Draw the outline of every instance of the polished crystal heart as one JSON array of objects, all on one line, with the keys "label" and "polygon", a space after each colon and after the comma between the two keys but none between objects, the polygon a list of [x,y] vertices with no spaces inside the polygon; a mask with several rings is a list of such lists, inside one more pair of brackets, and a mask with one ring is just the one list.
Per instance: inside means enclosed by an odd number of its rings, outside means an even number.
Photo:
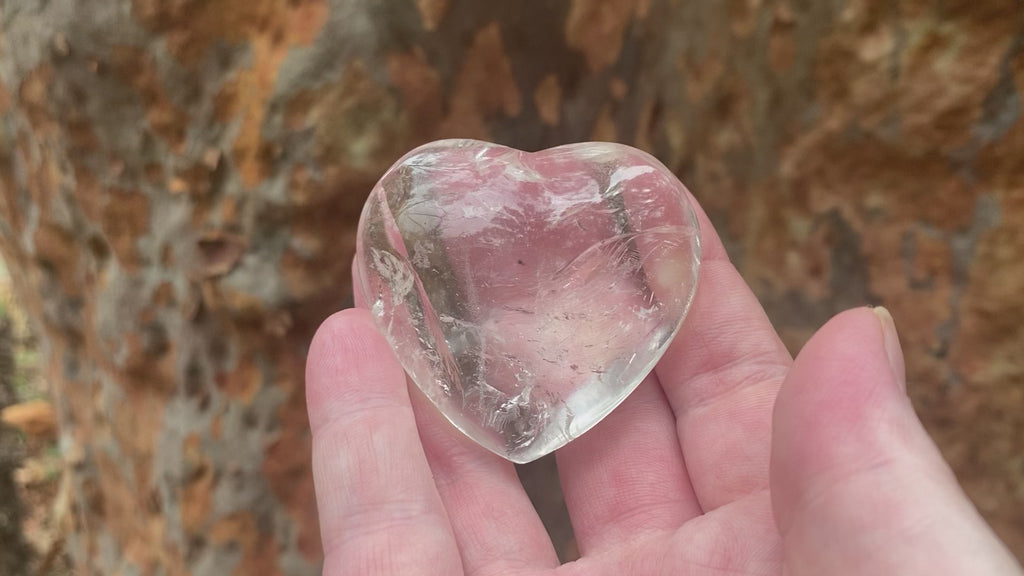
[{"label": "polished crystal heart", "polygon": [[513,462],[528,462],[557,449],[590,429],[625,399],[651,371],[681,325],[694,294],[700,265],[699,226],[682,184],[652,156],[627,146],[607,143],[576,144],[530,153],[474,140],[444,140],[414,149],[388,170],[371,193],[361,217],[356,260],[357,288],[408,374],[451,423],[478,443]]}]

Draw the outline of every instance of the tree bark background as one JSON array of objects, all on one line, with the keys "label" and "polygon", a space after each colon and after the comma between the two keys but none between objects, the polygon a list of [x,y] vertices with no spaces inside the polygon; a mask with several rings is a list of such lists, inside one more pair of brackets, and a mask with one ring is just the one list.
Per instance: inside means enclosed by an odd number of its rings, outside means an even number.
[{"label": "tree bark background", "polygon": [[[14,477],[16,471],[22,463],[26,451],[17,431],[6,425],[5,421],[0,421],[0,544],[0,574],[20,574],[28,570],[32,558],[32,551],[22,534],[22,523],[24,519],[23,505],[19,498],[18,487]],[[17,400],[14,383],[15,369],[14,352],[14,338],[9,320],[0,302],[0,413]]]},{"label": "tree bark background", "polygon": [[349,267],[359,209],[376,178],[403,152],[432,138],[479,137],[529,150],[590,138],[627,142],[654,152],[695,192],[727,240],[730,252],[794,351],[834,311],[869,302],[889,306],[902,332],[914,402],[981,510],[1018,555],[1024,555],[1024,171],[1024,5],[1014,0],[726,0],[539,0],[531,2],[472,2],[468,0],[0,0],[0,248],[43,339],[74,491],[72,558],[84,574],[316,574],[319,556],[302,379],[305,348],[319,321],[349,302]]}]

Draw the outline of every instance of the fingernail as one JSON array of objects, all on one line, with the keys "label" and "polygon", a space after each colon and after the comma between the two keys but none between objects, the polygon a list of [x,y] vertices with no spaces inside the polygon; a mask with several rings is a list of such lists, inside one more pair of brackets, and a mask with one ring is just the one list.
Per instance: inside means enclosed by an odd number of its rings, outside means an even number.
[{"label": "fingernail", "polygon": [[893,318],[889,311],[883,307],[879,306],[872,309],[879,321],[882,329],[884,346],[889,364],[892,370],[901,391],[906,392],[906,379],[904,358],[898,335]]}]

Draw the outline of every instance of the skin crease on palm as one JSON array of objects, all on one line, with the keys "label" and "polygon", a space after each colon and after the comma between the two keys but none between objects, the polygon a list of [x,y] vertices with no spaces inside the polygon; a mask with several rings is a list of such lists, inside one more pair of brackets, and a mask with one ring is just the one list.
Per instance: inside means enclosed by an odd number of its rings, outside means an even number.
[{"label": "skin crease on palm", "polygon": [[756,299],[730,262],[707,217],[699,210],[705,256],[696,298],[685,324],[656,369],[622,405],[590,431],[556,453],[562,484],[582,559],[560,566],[552,545],[511,464],[473,443],[449,425],[411,384],[365,309],[339,311],[322,325],[312,342],[307,367],[307,399],[314,443],[313,464],[327,576],[400,575],[814,575],[1021,575],[1020,565],[978,515],[917,418],[905,391],[903,358],[891,316],[883,309],[858,308],[839,314],[818,331],[795,360],[787,353]]}]

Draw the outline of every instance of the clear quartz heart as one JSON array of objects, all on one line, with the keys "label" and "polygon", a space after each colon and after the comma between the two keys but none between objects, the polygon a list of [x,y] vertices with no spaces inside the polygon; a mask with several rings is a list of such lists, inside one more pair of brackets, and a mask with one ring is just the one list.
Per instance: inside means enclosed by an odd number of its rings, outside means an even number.
[{"label": "clear quartz heart", "polygon": [[455,426],[479,444],[516,463],[529,462],[559,448],[590,429],[624,400],[651,371],[682,324],[695,291],[700,265],[699,225],[683,185],[658,160],[632,147],[608,143],[574,144],[531,153],[475,140],[445,140],[424,145],[407,154],[385,173],[366,202],[359,226],[356,263],[357,288],[411,379]]}]

